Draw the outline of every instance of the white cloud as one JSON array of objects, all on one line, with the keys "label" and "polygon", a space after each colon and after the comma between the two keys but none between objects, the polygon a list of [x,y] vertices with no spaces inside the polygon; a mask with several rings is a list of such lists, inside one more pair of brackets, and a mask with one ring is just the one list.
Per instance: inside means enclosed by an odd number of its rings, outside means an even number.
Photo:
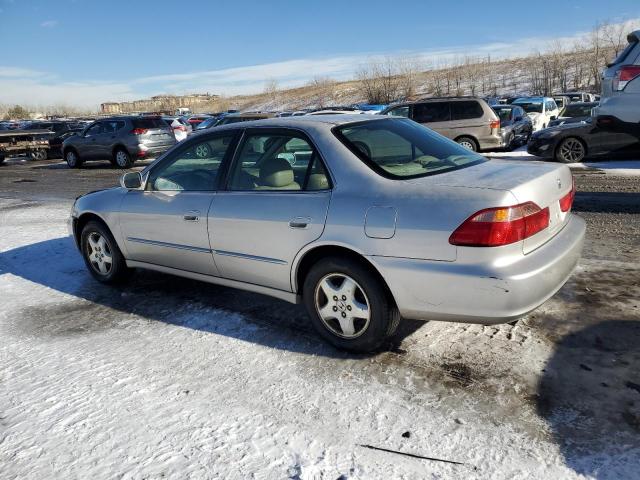
[{"label": "white cloud", "polygon": [[58,25],[58,21],[56,20],[46,20],[41,23],[40,26],[44,28],[52,28]]},{"label": "white cloud", "polygon": [[262,92],[267,80],[275,79],[281,88],[300,86],[316,76],[329,77],[339,80],[352,79],[359,66],[369,61],[385,57],[398,57],[409,58],[435,68],[466,56],[485,57],[490,54],[493,60],[526,55],[538,50],[542,51],[553,41],[558,41],[569,47],[585,38],[587,33],[580,32],[566,37],[541,37],[525,38],[508,42],[497,42],[418,51],[386,52],[373,52],[369,54],[347,55],[324,58],[293,59],[279,62],[222,69],[163,74],[127,79],[123,78],[101,81],[70,82],[47,73],[20,67],[0,66],[0,103],[38,104],[42,105],[63,104],[96,108],[104,101],[121,101],[142,98],[164,93],[180,94],[205,92],[228,95],[247,94]]}]

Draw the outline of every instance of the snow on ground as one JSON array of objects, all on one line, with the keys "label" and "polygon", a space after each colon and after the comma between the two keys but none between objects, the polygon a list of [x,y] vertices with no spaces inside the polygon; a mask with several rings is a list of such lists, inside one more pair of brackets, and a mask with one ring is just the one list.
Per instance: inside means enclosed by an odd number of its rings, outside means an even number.
[{"label": "snow on ground", "polygon": [[[560,376],[567,367],[553,367],[554,341],[538,325],[561,320],[576,297],[571,288],[532,317],[513,325],[487,327],[441,323],[409,324],[402,348],[371,356],[351,356],[327,347],[309,330],[301,309],[265,297],[148,272],[136,275],[131,285],[114,289],[92,281],[65,230],[70,205],[0,199],[0,479],[98,478],[351,479],[399,478],[418,479],[632,478],[640,469],[640,448],[622,429],[595,451],[576,437],[581,450],[573,450],[572,426],[593,435],[593,419],[581,424],[579,407],[557,409],[545,418],[535,400],[538,382],[546,369]],[[363,448],[363,444],[463,463],[453,464],[419,459]],[[576,275],[602,267],[587,261]]]},{"label": "snow on ground", "polygon": [[[572,169],[595,169],[600,173],[604,173],[608,175],[623,176],[640,176],[640,160],[628,159],[630,160],[613,160],[601,159],[597,161],[588,161],[580,163],[576,163],[566,164]],[[526,150],[526,145],[509,152],[487,152],[484,155],[490,158],[509,160],[535,161],[543,161],[541,158],[528,154]]]}]

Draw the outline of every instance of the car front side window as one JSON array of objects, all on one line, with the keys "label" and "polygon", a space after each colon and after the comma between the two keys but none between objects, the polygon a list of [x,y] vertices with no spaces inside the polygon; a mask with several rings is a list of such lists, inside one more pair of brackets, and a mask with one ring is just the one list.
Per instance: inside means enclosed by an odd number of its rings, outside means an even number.
[{"label": "car front side window", "polygon": [[147,184],[147,189],[155,191],[215,191],[217,187],[220,169],[224,160],[231,152],[231,147],[234,143],[235,131],[212,138],[211,137],[194,142],[174,152],[151,171]]}]

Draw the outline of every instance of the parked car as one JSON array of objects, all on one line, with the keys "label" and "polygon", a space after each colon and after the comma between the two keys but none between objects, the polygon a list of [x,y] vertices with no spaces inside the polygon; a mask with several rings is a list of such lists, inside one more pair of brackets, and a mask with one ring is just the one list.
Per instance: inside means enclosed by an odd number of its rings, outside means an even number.
[{"label": "parked car", "polygon": [[338,108],[336,109],[330,108],[327,109],[317,110],[307,113],[307,115],[328,115],[351,114],[362,114],[366,112],[360,110],[354,109],[346,109]]},{"label": "parked car", "polygon": [[198,131],[213,127],[219,120],[225,116],[226,115],[222,115],[218,116],[213,116],[203,121],[196,126],[194,131]]},{"label": "parked car", "polygon": [[532,122],[521,107],[516,105],[494,105],[492,107],[500,119],[500,133],[503,139],[504,149],[511,149],[526,144],[533,131]]},{"label": "parked car", "polygon": [[556,104],[560,110],[561,110],[567,106],[571,103],[571,99],[567,96],[559,95],[554,95],[553,98],[556,103]]},{"label": "parked car", "polygon": [[554,99],[549,97],[522,97],[513,102],[512,105],[517,105],[523,108],[532,121],[534,131],[538,131],[547,127],[550,121],[555,120],[559,114],[559,109]]},{"label": "parked car", "polygon": [[187,138],[187,136],[191,133],[193,129],[191,125],[180,117],[163,116],[162,118],[171,128],[177,141],[179,142]]},{"label": "parked car", "polygon": [[568,92],[558,93],[554,95],[554,99],[556,95],[557,96],[567,97],[571,103],[582,102],[580,103],[595,102],[595,95],[587,92],[577,91],[573,92]]},{"label": "parked car", "polygon": [[213,126],[217,126],[216,127],[229,124],[249,121],[258,120],[275,117],[275,114],[271,113],[231,113],[219,119]]},{"label": "parked car", "polygon": [[548,126],[555,126],[570,123],[577,123],[585,121],[591,117],[592,110],[599,104],[596,102],[576,102],[568,105],[561,110],[557,119],[550,121]]},{"label": "parked car", "polygon": [[111,283],[126,280],[132,268],[144,268],[270,295],[293,303],[302,302],[319,333],[336,347],[365,352],[377,348],[396,329],[401,318],[456,321],[490,324],[513,321],[542,304],[565,283],[580,257],[586,222],[570,213],[574,192],[571,171],[563,165],[491,161],[408,119],[363,115],[337,115],[278,118],[227,125],[193,135],[140,172],[129,172],[121,178],[121,187],[94,192],[78,198],[72,208],[70,228],[90,273],[100,282]]},{"label": "parked car", "polygon": [[187,117],[182,117],[180,118],[186,119],[187,123],[188,123],[193,127],[191,128],[195,130],[198,125],[199,124],[204,121],[211,117],[208,115],[191,115]]},{"label": "parked car", "polygon": [[551,127],[534,133],[528,143],[527,152],[533,155],[566,163],[582,162],[585,158],[606,155],[640,152],[640,141],[634,136],[626,133],[610,132],[603,130],[594,123],[593,118],[589,118],[581,123],[569,123]]},{"label": "parked car", "polygon": [[171,129],[161,117],[147,116],[120,116],[102,119],[92,123],[81,132],[65,139],[62,145],[63,155],[69,167],[74,168],[80,168],[85,161],[109,159],[113,165],[123,168],[130,168],[136,159],[151,158],[163,153],[177,142]]},{"label": "parked car", "polygon": [[640,140],[640,29],[628,35],[627,39],[628,43],[626,47],[614,61],[608,65],[603,74],[601,100],[594,113],[597,118],[597,123],[599,127],[608,131],[633,134]]},{"label": "parked car", "polygon": [[83,128],[82,124],[76,121],[68,121],[59,120],[55,121],[34,121],[24,126],[23,130],[48,130],[52,133],[48,137],[50,148],[46,150],[41,150],[32,152],[32,158],[38,160],[42,160],[46,158],[58,158],[62,157],[61,147],[64,140],[76,132],[80,132]]},{"label": "parked car", "polygon": [[431,98],[411,103],[403,103],[395,105],[383,111],[380,115],[395,115],[409,118],[428,127],[467,148],[474,151],[504,147],[504,141],[500,131],[500,121],[497,115],[484,100],[473,97],[448,97],[446,98]]}]

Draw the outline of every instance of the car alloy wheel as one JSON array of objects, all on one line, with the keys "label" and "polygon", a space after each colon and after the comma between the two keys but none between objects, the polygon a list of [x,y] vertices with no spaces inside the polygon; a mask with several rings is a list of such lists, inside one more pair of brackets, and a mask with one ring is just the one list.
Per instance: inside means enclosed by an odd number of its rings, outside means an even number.
[{"label": "car alloy wheel", "polygon": [[70,150],[66,152],[65,157],[66,163],[67,163],[69,167],[73,168],[77,166],[78,162],[78,157],[74,150]]},{"label": "car alloy wheel", "polygon": [[117,165],[122,168],[125,168],[129,166],[129,158],[128,154],[124,151],[122,150],[118,150],[115,156]]},{"label": "car alloy wheel", "polygon": [[465,138],[460,138],[457,142],[459,145],[467,149],[472,151],[476,151],[476,146],[473,140],[469,139],[471,138],[463,137]]},{"label": "car alloy wheel", "polygon": [[316,310],[325,327],[336,336],[348,339],[356,338],[363,334],[368,328],[371,314],[369,301],[366,294],[360,285],[353,278],[341,273],[332,273],[323,277],[316,286],[314,298]]},{"label": "car alloy wheel", "polygon": [[558,151],[559,156],[562,161],[568,163],[575,163],[580,162],[584,159],[585,155],[585,150],[584,146],[580,140],[573,138],[569,138],[562,141]]},{"label": "car alloy wheel", "polygon": [[86,245],[86,251],[85,253],[90,264],[96,273],[105,276],[109,274],[113,266],[113,257],[111,249],[105,238],[99,233],[94,231],[89,234]]},{"label": "car alloy wheel", "polygon": [[210,155],[210,149],[208,145],[203,143],[204,144],[200,144],[195,147],[195,155],[199,158],[208,158]]}]

